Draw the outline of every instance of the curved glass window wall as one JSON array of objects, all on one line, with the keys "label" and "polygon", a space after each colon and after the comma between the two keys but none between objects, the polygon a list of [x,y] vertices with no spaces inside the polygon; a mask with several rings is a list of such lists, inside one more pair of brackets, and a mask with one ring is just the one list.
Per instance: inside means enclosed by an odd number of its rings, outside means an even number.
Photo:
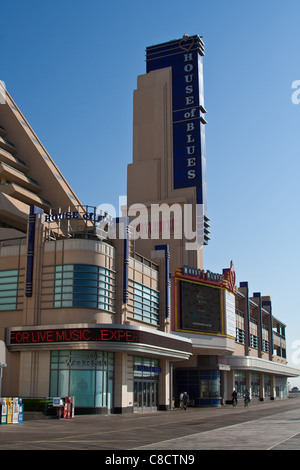
[{"label": "curved glass window wall", "polygon": [[0,272],[0,311],[11,310],[15,310],[17,307],[17,301],[18,279],[18,270],[5,270]]},{"label": "curved glass window wall", "polygon": [[91,308],[101,309],[110,311],[114,311],[115,299],[115,274],[111,271],[103,267],[87,265],[59,265],[55,267],[55,282],[54,307],[68,307]]}]

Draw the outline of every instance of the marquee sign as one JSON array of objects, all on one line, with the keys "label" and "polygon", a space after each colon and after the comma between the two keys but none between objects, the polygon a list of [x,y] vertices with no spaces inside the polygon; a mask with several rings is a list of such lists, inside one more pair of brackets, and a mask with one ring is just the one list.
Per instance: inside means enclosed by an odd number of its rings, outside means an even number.
[{"label": "marquee sign", "polygon": [[100,327],[90,325],[86,327],[27,327],[19,328],[15,327],[7,329],[7,346],[16,348],[29,346],[27,347],[46,345],[50,347],[63,344],[73,345],[85,343],[90,345],[101,344],[101,347],[107,344],[135,345],[139,344],[158,349],[164,349],[166,354],[172,351],[190,355],[192,350],[191,344],[172,335],[153,333],[140,328],[104,325]]},{"label": "marquee sign", "polygon": [[235,295],[236,291],[235,280],[235,274],[232,261],[229,269],[224,269],[222,274],[215,273],[185,266],[181,269],[177,269],[175,275],[172,279],[172,291],[174,308],[172,318],[172,331],[196,333],[220,336],[235,337],[236,333],[235,310]]},{"label": "marquee sign", "polygon": [[197,187],[197,204],[203,204],[206,210],[205,139],[205,131],[204,126],[206,122],[204,115],[206,111],[204,107],[203,80],[203,67],[204,45],[202,39],[198,36],[185,36],[181,39],[154,46],[148,47],[146,51],[147,72],[167,67],[172,67],[173,136],[174,180],[174,189]]},{"label": "marquee sign", "polygon": [[120,342],[124,343],[133,342],[143,342],[142,336],[136,331],[111,328],[64,328],[60,329],[27,330],[11,331],[10,336],[10,345],[17,344],[55,343],[82,342]]},{"label": "marquee sign", "polygon": [[223,273],[221,274],[213,272],[209,270],[206,271],[198,268],[193,268],[188,266],[184,266],[183,269],[176,270],[176,274],[181,275],[188,276],[193,278],[197,278],[199,280],[204,280],[210,282],[217,282],[220,287],[224,287],[229,290],[234,294],[237,292],[236,283],[236,276],[234,268],[233,261],[230,261],[230,268],[223,269]]},{"label": "marquee sign", "polygon": [[233,262],[231,261],[229,269],[223,269],[223,282],[226,287],[234,293],[236,293],[237,290],[236,285],[236,276],[233,264]]}]

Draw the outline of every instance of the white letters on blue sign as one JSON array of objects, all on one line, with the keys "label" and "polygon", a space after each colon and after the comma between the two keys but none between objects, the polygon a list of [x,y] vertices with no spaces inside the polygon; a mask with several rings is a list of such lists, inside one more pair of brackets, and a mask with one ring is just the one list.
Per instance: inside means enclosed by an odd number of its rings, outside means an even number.
[{"label": "white letters on blue sign", "polygon": [[[196,166],[196,157],[189,157],[195,154],[195,145],[187,145],[195,142],[194,136],[191,132],[195,131],[195,124],[190,122],[186,123],[186,159],[188,168]],[[194,93],[194,89],[193,84],[185,86],[185,93],[189,95],[185,97],[185,102],[186,106],[193,105],[195,102],[195,96],[190,94]],[[194,66],[191,62],[184,65],[184,72],[186,73],[184,77],[185,83],[192,83],[194,75],[193,72]],[[191,119],[195,117],[196,113],[196,108],[194,108],[184,114],[185,119]],[[196,169],[188,169],[187,174],[187,179],[192,179],[196,178]],[[193,53],[189,53],[184,55],[184,63],[191,61],[193,61]]]}]

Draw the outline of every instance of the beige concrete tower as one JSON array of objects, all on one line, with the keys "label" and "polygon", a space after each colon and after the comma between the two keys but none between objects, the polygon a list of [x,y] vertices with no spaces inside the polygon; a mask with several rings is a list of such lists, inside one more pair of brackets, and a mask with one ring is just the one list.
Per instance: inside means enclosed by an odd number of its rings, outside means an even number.
[{"label": "beige concrete tower", "polygon": [[47,213],[58,207],[74,208],[81,205],[77,196],[33,130],[2,82],[0,82],[0,240],[19,236],[19,232],[24,233],[27,229],[29,211],[31,206],[35,206]]},{"label": "beige concrete tower", "polygon": [[[138,77],[137,88],[134,92],[133,135],[133,163],[128,165],[127,198],[128,217],[133,220],[133,228],[136,250],[147,258],[156,245],[168,244],[170,249],[170,270],[173,275],[176,268],[186,265],[202,269],[202,246],[208,242],[207,232],[205,166],[204,110],[203,101],[202,68],[203,44],[201,38],[195,36],[152,47],[147,49],[147,74]],[[198,243],[194,244],[196,232]]]}]

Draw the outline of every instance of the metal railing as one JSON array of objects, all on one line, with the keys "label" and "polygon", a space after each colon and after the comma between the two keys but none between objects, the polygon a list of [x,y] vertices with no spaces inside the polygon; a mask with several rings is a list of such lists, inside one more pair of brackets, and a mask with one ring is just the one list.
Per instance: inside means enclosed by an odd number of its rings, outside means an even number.
[{"label": "metal railing", "polygon": [[27,237],[25,236],[23,237],[14,238],[8,239],[0,240],[0,249],[4,247],[13,246],[21,246],[26,245],[26,243]]}]

